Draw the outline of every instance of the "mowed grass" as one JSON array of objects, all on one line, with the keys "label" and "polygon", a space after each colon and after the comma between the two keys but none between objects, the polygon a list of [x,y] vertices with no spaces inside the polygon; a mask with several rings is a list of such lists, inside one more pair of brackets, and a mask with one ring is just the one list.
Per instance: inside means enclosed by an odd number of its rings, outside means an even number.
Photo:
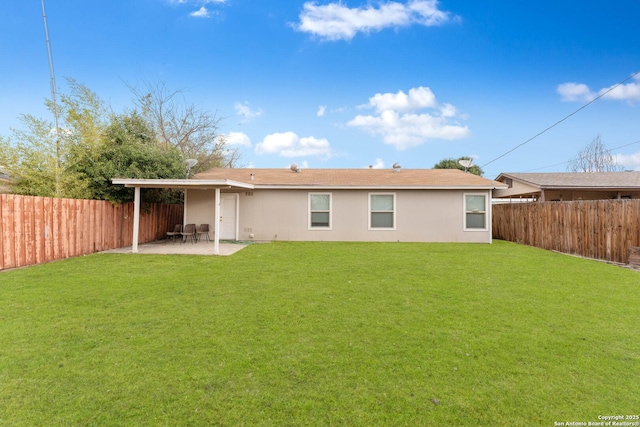
[{"label": "mowed grass", "polygon": [[622,268],[496,240],[493,245],[465,244],[356,243],[275,243],[250,246],[230,257],[174,256],[100,254],[0,273],[0,426],[126,425],[131,426],[260,425],[349,425],[552,426],[554,422],[597,421],[599,415],[638,414],[640,410],[640,273]]}]

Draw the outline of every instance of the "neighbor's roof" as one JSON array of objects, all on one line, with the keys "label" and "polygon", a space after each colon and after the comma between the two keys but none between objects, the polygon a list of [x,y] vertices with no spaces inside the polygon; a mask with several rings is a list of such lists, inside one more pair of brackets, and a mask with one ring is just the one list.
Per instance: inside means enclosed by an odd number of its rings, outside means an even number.
[{"label": "neighbor's roof", "polygon": [[7,180],[7,181],[11,179],[9,174],[4,169],[1,165],[0,167],[0,180]]},{"label": "neighbor's roof", "polygon": [[463,188],[489,189],[506,187],[504,184],[456,169],[381,169],[301,169],[296,172],[287,168],[278,169],[238,168],[214,168],[196,175],[192,178],[198,180],[215,180],[224,179],[252,184],[257,188],[298,188],[302,187],[335,188],[438,188],[444,189]]},{"label": "neighbor's roof", "polygon": [[640,171],[626,171],[624,172],[578,172],[556,173],[502,173],[495,179],[498,181],[503,181],[507,178],[515,179],[519,181],[542,189],[577,188],[623,189],[628,188],[640,188]]}]

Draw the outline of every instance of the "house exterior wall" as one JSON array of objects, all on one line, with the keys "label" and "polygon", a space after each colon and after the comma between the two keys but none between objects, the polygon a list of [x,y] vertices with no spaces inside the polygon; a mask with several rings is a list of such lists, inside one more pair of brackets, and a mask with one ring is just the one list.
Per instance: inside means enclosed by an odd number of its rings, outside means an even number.
[{"label": "house exterior wall", "polygon": [[[586,200],[600,200],[621,198],[640,199],[640,192],[632,190],[623,190],[619,191],[611,190],[580,190],[564,189],[550,190],[544,190],[544,201],[563,201]],[[540,196],[541,191],[535,187],[514,181],[512,187],[508,189],[496,189],[493,193],[493,198],[526,197],[532,195],[536,195]]]},{"label": "house exterior wall", "polygon": [[197,227],[201,224],[209,224],[210,228],[210,238],[213,238],[214,234],[215,202],[215,190],[186,190],[184,224],[194,223]]},{"label": "house exterior wall", "polygon": [[512,181],[511,187],[506,189],[498,189],[494,190],[493,195],[494,198],[519,197],[527,197],[527,196],[540,193],[540,188],[520,182],[513,180]]},{"label": "house exterior wall", "polygon": [[640,198],[638,191],[613,191],[609,190],[603,191],[557,190],[545,190],[545,201],[566,201],[589,200],[602,200],[622,198],[635,199]]},{"label": "house exterior wall", "polygon": [[[416,242],[460,242],[491,243],[491,192],[487,190],[471,191],[453,190],[299,190],[257,189],[249,191],[239,191],[239,210],[238,239],[262,241],[280,240],[303,241],[393,241]],[[369,230],[369,193],[395,194],[395,229]],[[209,223],[213,231],[214,190],[188,190],[185,223]],[[331,229],[309,229],[309,193],[331,193]],[[465,194],[486,194],[486,229],[465,231],[464,223],[465,219],[464,204]]]}]

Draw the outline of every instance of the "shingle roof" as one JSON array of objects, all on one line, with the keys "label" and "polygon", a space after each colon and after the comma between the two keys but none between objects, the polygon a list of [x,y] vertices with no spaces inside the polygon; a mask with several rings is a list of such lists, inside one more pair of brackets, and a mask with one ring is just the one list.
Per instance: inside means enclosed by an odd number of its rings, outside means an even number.
[{"label": "shingle roof", "polygon": [[502,173],[496,179],[510,178],[542,188],[617,188],[640,188],[640,171],[627,171],[625,172],[583,172],[551,173]]},{"label": "shingle roof", "polygon": [[227,179],[235,181],[250,183],[256,186],[281,186],[285,187],[306,186],[329,187],[425,187],[460,188],[478,187],[487,188],[504,187],[504,184],[455,169],[401,169],[397,171],[390,169],[305,169],[295,172],[289,169],[227,168],[214,168],[196,175],[192,178],[205,180],[220,179]]},{"label": "shingle roof", "polygon": [[10,180],[10,176],[0,165],[0,179],[5,180]]}]

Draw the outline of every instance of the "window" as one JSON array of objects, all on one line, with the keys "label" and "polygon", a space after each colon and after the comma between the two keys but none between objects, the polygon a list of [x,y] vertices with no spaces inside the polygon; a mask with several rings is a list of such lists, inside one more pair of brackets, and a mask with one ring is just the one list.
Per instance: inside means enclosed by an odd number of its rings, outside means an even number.
[{"label": "window", "polygon": [[370,209],[369,222],[369,229],[395,229],[395,193],[371,193],[369,200]]},{"label": "window", "polygon": [[331,193],[309,193],[309,228],[312,229],[331,229]]},{"label": "window", "polygon": [[487,198],[486,194],[465,194],[465,230],[487,230],[487,210],[486,206]]}]

